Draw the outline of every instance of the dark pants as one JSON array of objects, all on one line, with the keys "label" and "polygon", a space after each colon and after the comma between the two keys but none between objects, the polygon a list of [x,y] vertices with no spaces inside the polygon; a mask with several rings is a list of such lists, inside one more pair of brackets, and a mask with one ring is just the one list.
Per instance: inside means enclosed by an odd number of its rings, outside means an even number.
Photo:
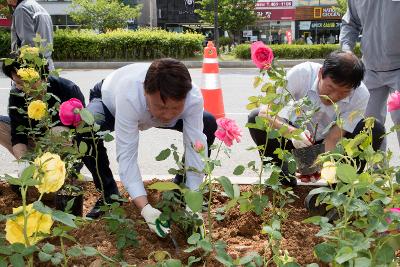
[{"label": "dark pants", "polygon": [[[382,137],[385,133],[385,128],[379,121],[375,121],[374,126],[372,129],[372,146],[375,151],[379,149],[382,143],[383,139]],[[273,162],[278,166],[282,166],[282,160],[279,159],[277,155],[273,153],[276,149],[281,147],[281,144],[278,139],[269,139],[265,150],[264,157],[271,157]],[[250,134],[253,140],[257,146],[265,146],[266,142],[266,132],[264,131],[252,128],[249,128]],[[346,133],[344,138],[353,138],[363,130],[365,124],[363,119],[356,126],[353,133]],[[249,114],[248,119],[248,123],[255,123],[255,119],[258,115],[260,109],[255,109]],[[290,151],[293,149],[295,149],[291,141],[292,140],[282,140],[282,145],[286,145],[283,149]],[[359,163],[361,167],[359,172],[362,172],[366,163],[365,161],[355,158]],[[325,140],[321,140],[315,143],[321,143]],[[260,155],[264,152],[260,150]]]},{"label": "dark pants", "polygon": [[[94,86],[90,93],[90,101],[87,108],[95,117],[96,123],[100,125],[100,131],[104,131],[109,130],[110,132],[114,131],[115,123],[115,118],[101,100],[101,89],[102,81]],[[118,192],[109,164],[109,160],[107,155],[107,151],[102,140],[99,140],[97,145],[98,155],[98,165],[105,191],[105,196],[117,193]],[[214,116],[204,110],[203,115],[203,121],[204,127],[203,132],[207,138],[208,149],[213,143],[215,138],[214,134],[217,128],[216,120]],[[87,139],[88,147],[88,151],[92,150],[92,157],[88,156],[84,158],[84,162],[87,168],[92,172],[95,184],[98,189],[101,189],[99,179],[96,173],[96,162],[94,156],[95,150],[91,149],[94,144]],[[178,120],[176,124],[172,127],[162,129],[170,129],[182,132],[183,128],[183,120]],[[210,155],[210,148],[208,151],[208,155]]]}]

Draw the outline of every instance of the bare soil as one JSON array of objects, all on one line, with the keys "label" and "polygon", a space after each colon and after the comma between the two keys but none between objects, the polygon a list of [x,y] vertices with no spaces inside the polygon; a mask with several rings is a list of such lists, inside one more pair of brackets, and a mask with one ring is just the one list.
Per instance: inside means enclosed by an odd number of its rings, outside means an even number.
[{"label": "bare soil", "polygon": [[[213,232],[213,240],[224,240],[228,245],[228,253],[234,258],[243,256],[249,252],[255,251],[266,257],[270,257],[270,252],[267,247],[268,237],[261,233],[263,220],[254,213],[241,214],[238,208],[234,208],[228,213],[223,221],[215,221]],[[294,257],[301,266],[315,262],[322,265],[314,256],[313,247],[324,240],[314,236],[320,230],[317,226],[302,223],[303,220],[310,216],[303,204],[305,197],[313,187],[309,186],[299,186],[293,190],[298,197],[294,202],[287,205],[289,216],[283,223],[281,231],[283,235],[282,250],[287,250],[290,256]],[[138,234],[139,246],[127,248],[124,252],[124,259],[128,264],[144,266],[155,262],[147,257],[152,251],[168,251],[173,258],[181,259],[185,264],[189,255],[196,255],[196,252],[189,254],[182,251],[187,246],[183,235],[176,235],[181,251],[177,251],[169,238],[163,239],[158,237],[148,229],[147,225],[142,223],[142,218],[132,202],[123,205],[128,215],[135,222],[135,228]],[[107,231],[105,221],[100,219],[84,223],[79,229],[73,230],[70,234],[83,246],[91,246],[96,248],[107,256],[111,257],[117,254],[115,237]],[[0,208],[1,214],[11,214],[13,207],[21,206],[21,201],[6,182],[0,181]],[[85,191],[84,200],[84,215],[88,212],[99,196],[92,182],[83,185]],[[109,266],[99,258],[93,257],[81,257],[71,261],[69,266]],[[217,193],[213,200],[212,211],[221,206],[228,199]],[[148,193],[150,202],[155,205],[161,195],[155,191],[149,190]],[[206,266],[223,266],[210,256],[207,260]],[[29,192],[29,202],[35,201],[37,196],[36,192]],[[59,240],[48,240],[59,248]],[[5,221],[0,223],[0,228],[4,234]],[[73,246],[73,242],[67,241],[65,246]],[[249,190],[249,186],[242,186],[241,190]],[[124,191],[122,185],[118,184],[120,191]],[[37,263],[37,266],[49,266]],[[203,214],[206,222],[206,213]]]}]

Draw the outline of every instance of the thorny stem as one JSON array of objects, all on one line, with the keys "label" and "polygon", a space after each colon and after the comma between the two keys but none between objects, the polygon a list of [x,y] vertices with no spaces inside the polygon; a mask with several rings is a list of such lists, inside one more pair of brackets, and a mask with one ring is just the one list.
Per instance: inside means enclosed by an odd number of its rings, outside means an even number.
[{"label": "thorny stem", "polygon": [[103,181],[102,182],[102,177],[100,175],[98,163],[98,147],[97,149],[98,139],[97,141],[94,135],[92,130],[91,133],[91,134],[94,146],[95,152],[96,171],[101,187],[102,195],[102,198],[105,206],[107,204],[106,201],[105,197]]}]

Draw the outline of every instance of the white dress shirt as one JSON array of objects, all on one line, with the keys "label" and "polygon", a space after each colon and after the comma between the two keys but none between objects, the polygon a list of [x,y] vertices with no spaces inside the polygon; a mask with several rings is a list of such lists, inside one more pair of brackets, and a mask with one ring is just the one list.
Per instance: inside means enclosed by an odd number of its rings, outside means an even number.
[{"label": "white dress shirt", "polygon": [[[139,135],[139,130],[144,130],[154,127],[173,127],[179,119],[183,119],[183,140],[185,152],[185,164],[186,168],[193,167],[198,170],[203,170],[204,164],[200,157],[194,150],[192,146],[197,140],[201,141],[204,145],[207,152],[207,146],[206,137],[203,133],[203,100],[202,95],[198,87],[194,83],[192,88],[188,93],[186,98],[183,112],[168,124],[164,124],[155,119],[149,112],[146,102],[143,85],[146,74],[150,64],[146,63],[140,63],[136,64],[131,64],[116,70],[107,76],[102,85],[102,98],[103,102],[115,118],[115,129],[117,160],[119,164],[119,174],[123,184],[132,198],[135,198],[146,194],[137,160],[138,155]],[[204,175],[191,171],[187,171],[187,180],[186,185],[193,190],[197,189],[202,180]]]},{"label": "white dress shirt", "polygon": [[[295,99],[298,100],[306,96],[308,97],[312,104],[312,109],[319,109],[313,116],[311,120],[313,124],[312,126],[309,122],[306,126],[308,130],[312,133],[314,132],[313,126],[318,123],[318,127],[316,137],[317,141],[325,139],[330,129],[337,120],[337,116],[333,105],[326,105],[322,103],[318,91],[318,74],[322,66],[321,64],[310,62],[305,62],[295,66],[287,72],[286,78],[288,82],[287,87],[288,90]],[[347,97],[337,102],[336,103],[338,107],[340,117],[343,121],[343,129],[347,132],[352,133],[359,121],[363,118],[369,99],[369,92],[365,85],[363,83],[357,88]],[[279,114],[280,117],[287,119],[293,123],[297,127],[301,126],[295,123],[297,118],[296,113],[293,107],[288,104]]]}]

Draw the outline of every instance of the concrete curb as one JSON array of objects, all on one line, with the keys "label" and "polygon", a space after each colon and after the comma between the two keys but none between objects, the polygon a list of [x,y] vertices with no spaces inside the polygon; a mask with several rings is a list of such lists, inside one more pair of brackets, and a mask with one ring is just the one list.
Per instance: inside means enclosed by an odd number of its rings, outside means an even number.
[{"label": "concrete curb", "polygon": [[[132,63],[139,63],[137,62],[120,61],[110,62],[92,62],[86,61],[77,62],[72,61],[70,62],[55,62],[55,67],[63,69],[116,69]],[[219,64],[220,68],[255,68],[254,63],[250,60],[243,60],[241,61],[220,61]],[[323,59],[287,59],[283,60],[278,60],[278,64],[279,64],[285,67],[292,67],[295,65],[308,61],[322,63]],[[189,68],[202,68],[202,61],[187,61],[183,60],[182,62]],[[151,62],[149,61],[143,61],[146,62]]]}]

